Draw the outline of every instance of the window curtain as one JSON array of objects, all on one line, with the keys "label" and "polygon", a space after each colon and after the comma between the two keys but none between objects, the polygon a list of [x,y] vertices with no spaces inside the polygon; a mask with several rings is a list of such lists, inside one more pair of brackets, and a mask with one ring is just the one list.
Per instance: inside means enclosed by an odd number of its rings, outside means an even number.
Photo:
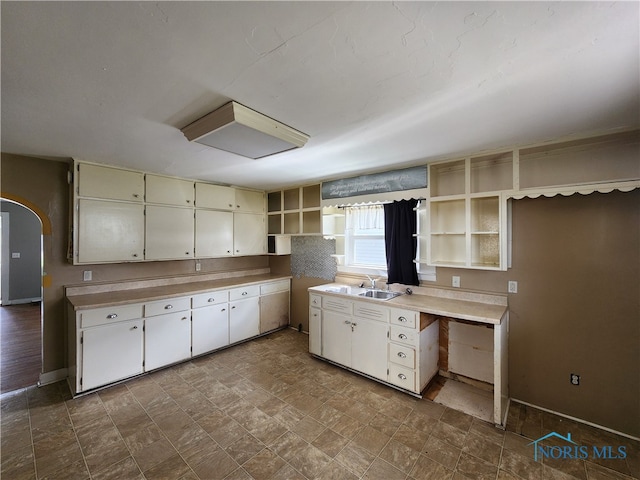
[{"label": "window curtain", "polygon": [[353,230],[380,230],[384,228],[385,224],[383,205],[364,205],[366,206],[347,207],[347,211],[348,211],[346,228]]},{"label": "window curtain", "polygon": [[396,283],[419,286],[419,281],[415,261],[417,246],[417,240],[416,236],[417,222],[415,209],[418,201],[414,199],[397,201],[384,205],[385,235],[385,243],[387,263],[388,284]]}]

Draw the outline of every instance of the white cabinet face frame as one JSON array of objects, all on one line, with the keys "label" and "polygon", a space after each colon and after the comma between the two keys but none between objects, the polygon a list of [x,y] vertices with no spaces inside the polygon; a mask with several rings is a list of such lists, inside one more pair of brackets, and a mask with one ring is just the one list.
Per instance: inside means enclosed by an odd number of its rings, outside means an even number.
[{"label": "white cabinet face frame", "polygon": [[75,234],[74,257],[77,263],[95,263],[119,261],[121,262],[140,261],[144,259],[144,228],[145,220],[143,204],[100,200],[79,199],[77,205],[77,225]]}]

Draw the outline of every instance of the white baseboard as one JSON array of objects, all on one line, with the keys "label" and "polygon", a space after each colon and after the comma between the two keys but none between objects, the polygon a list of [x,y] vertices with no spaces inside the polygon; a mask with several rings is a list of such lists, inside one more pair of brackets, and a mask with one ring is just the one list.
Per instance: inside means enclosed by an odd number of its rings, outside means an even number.
[{"label": "white baseboard", "polygon": [[67,377],[67,368],[61,369],[49,372],[41,373],[39,381],[37,386],[42,386],[54,383],[65,380]]},{"label": "white baseboard", "polygon": [[594,427],[611,433],[635,440],[640,440],[640,438],[621,432],[578,418],[535,405],[515,398],[510,398],[511,401],[535,408],[539,410],[554,414],[574,421]]}]

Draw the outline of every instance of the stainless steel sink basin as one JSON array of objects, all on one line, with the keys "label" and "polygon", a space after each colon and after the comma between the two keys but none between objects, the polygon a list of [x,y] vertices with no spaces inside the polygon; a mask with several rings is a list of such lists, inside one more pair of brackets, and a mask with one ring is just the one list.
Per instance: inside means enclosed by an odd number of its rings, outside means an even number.
[{"label": "stainless steel sink basin", "polygon": [[367,291],[360,293],[359,296],[377,299],[383,300],[387,300],[401,295],[401,292],[396,292],[380,290],[367,290]]}]

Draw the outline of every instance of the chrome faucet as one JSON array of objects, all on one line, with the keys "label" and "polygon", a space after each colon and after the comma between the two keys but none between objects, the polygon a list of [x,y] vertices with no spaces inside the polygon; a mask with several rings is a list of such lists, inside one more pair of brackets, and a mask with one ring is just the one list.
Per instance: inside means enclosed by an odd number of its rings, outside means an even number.
[{"label": "chrome faucet", "polygon": [[371,288],[374,289],[376,288],[376,283],[377,279],[374,279],[368,275],[366,275],[369,280],[371,283]]}]

